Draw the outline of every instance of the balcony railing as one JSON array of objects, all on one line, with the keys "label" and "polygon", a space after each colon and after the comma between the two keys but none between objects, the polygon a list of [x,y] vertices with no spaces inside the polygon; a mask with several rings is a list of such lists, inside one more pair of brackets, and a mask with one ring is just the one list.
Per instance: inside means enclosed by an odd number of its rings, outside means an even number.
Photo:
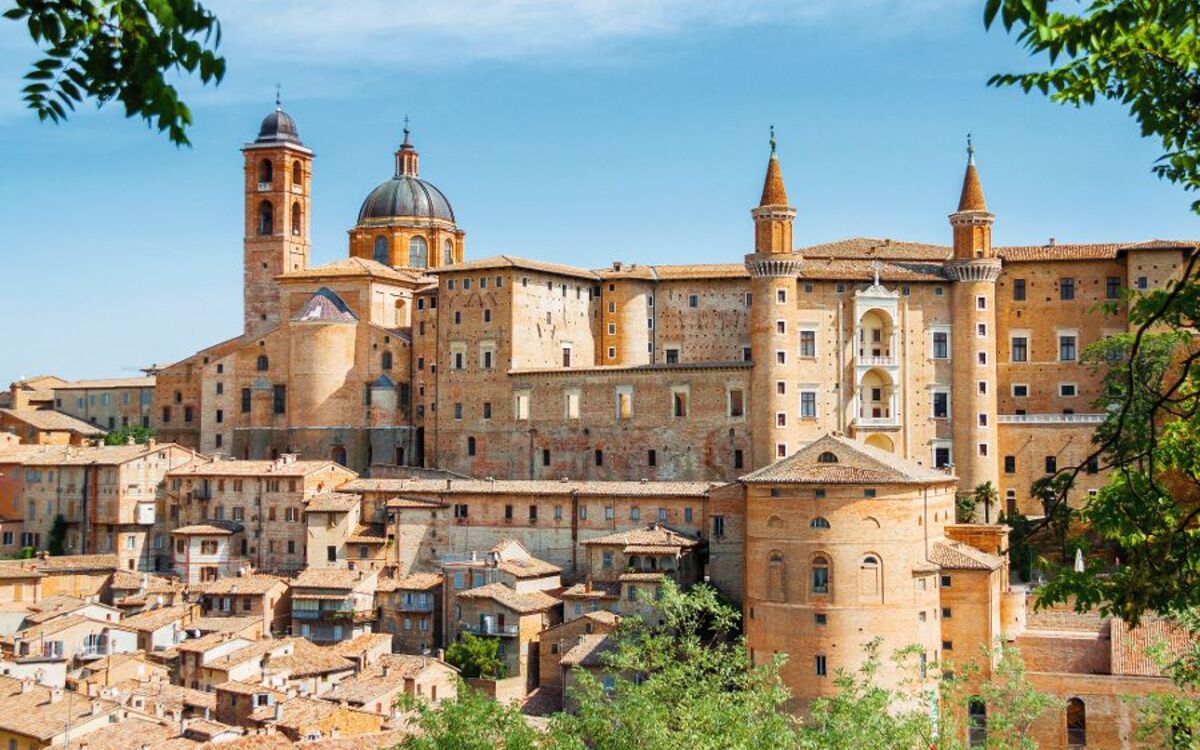
[{"label": "balcony railing", "polygon": [[898,419],[894,417],[857,417],[854,421],[855,426],[862,427],[898,427],[899,423]]},{"label": "balcony railing", "polygon": [[517,625],[499,625],[493,622],[483,623],[474,623],[460,622],[460,629],[476,635],[499,636],[518,636],[519,629]]},{"label": "balcony railing", "polygon": [[871,366],[892,367],[897,365],[897,358],[894,356],[863,356],[859,355],[857,363],[861,366]]},{"label": "balcony railing", "polygon": [[376,610],[320,609],[322,610],[292,610],[292,618],[299,620],[311,620],[334,623],[345,622],[352,622],[356,623],[367,622],[377,619]]},{"label": "balcony railing", "polygon": [[394,605],[394,609],[399,612],[418,613],[430,613],[434,610],[433,601],[430,599],[423,602],[405,602],[401,601]]},{"label": "balcony railing", "polygon": [[1048,413],[1046,414],[1025,414],[997,415],[997,421],[1002,424],[1099,424],[1105,420],[1106,414],[1066,414]]}]

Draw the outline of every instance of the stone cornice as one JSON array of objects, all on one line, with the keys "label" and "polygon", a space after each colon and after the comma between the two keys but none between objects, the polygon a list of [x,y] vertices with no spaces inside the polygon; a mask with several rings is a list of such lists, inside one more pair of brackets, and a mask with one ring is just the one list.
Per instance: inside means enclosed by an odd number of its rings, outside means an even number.
[{"label": "stone cornice", "polygon": [[1001,261],[997,259],[953,259],[945,262],[943,269],[945,276],[952,281],[973,282],[996,282],[1001,270]]},{"label": "stone cornice", "polygon": [[745,264],[747,269],[752,277],[761,278],[774,278],[797,277],[802,269],[803,259],[799,253],[762,253],[746,255]]}]

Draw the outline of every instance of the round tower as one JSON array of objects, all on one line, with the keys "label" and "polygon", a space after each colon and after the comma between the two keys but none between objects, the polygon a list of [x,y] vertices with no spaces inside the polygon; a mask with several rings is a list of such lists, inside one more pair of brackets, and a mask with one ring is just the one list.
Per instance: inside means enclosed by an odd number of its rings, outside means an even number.
[{"label": "round tower", "polygon": [[792,247],[793,224],[797,209],[789,205],[772,129],[770,144],[771,150],[760,203],[752,212],[755,228],[755,251],[744,259],[750,275],[750,337],[752,372],[750,424],[752,439],[751,468],[763,467],[799,449],[798,395],[791,377],[797,352],[794,324],[797,284],[802,258]]},{"label": "round tower", "polygon": [[954,238],[954,255],[944,266],[947,277],[953,281],[951,301],[953,322],[951,339],[953,462],[959,481],[959,495],[970,494],[978,484],[989,482],[998,487],[997,393],[996,340],[997,335],[995,293],[1002,262],[993,253],[991,238],[994,215],[988,212],[974,157],[974,150],[968,135],[968,159],[958,210],[949,216]]}]

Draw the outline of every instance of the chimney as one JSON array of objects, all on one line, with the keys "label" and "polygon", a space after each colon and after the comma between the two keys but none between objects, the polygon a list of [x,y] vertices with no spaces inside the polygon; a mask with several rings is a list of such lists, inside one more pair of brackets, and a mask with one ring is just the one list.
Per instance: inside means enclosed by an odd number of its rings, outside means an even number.
[{"label": "chimney", "polygon": [[282,721],[283,717],[283,702],[276,702],[274,706],[274,720],[277,722]]},{"label": "chimney", "polygon": [[444,649],[440,648],[436,650],[436,658],[440,661],[444,661],[445,653]]},{"label": "chimney", "polygon": [[613,261],[612,266],[613,270],[618,272],[622,270],[623,262],[621,261]]},{"label": "chimney", "polygon": [[446,480],[446,490],[449,491],[452,489],[452,481],[449,477]]},{"label": "chimney", "polygon": [[152,451],[156,448],[157,442],[155,438],[151,437],[146,444],[148,449]]},{"label": "chimney", "polygon": [[50,704],[58,703],[62,700],[63,696],[63,689],[56,687],[50,690]]},{"label": "chimney", "polygon": [[90,712],[92,716],[100,716],[102,709],[102,704],[97,701],[93,701],[90,707],[91,711]]},{"label": "chimney", "polygon": [[135,438],[131,435],[126,438],[126,445],[135,445],[136,443]]},{"label": "chimney", "polygon": [[20,693],[29,693],[33,686],[33,681],[28,678],[23,678],[21,681],[21,686]]},{"label": "chimney", "polygon": [[1054,237],[1050,237],[1048,241],[1048,247],[1052,247],[1056,246],[1056,240]]},{"label": "chimney", "polygon": [[390,665],[385,662],[382,666],[382,677],[387,678],[390,674]]}]

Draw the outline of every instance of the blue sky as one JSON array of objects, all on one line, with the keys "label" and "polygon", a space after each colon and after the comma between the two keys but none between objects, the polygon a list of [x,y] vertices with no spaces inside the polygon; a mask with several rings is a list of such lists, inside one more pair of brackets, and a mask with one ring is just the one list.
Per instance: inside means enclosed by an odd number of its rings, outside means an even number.
[{"label": "blue sky", "polygon": [[314,171],[313,262],[341,258],[361,199],[390,173],[403,116],[410,115],[425,177],[447,193],[466,232],[469,258],[505,253],[596,267],[612,262],[737,262],[751,245],[750,213],[761,186],[770,123],[776,125],[789,195],[799,212],[795,233],[798,246],[859,234],[945,243],[962,173],[965,132],[973,133],[998,245],[1197,236],[1186,195],[1149,174],[1158,144],[1140,139],[1135,124],[1113,106],[1071,110],[1016,91],[986,88],[988,75],[1032,65],[1010,37],[981,28],[981,3],[956,0],[657,0],[448,0],[440,1],[212,0],[224,23],[228,76],[217,89],[184,86],[196,120],[192,149],[179,149],[114,108],[86,109],[63,126],[41,125],[19,106],[19,78],[35,52],[19,26],[0,19],[0,255],[5,282],[0,303],[0,382],[49,371],[73,378],[123,375],[153,362],[166,363],[241,331],[241,144],[252,139],[281,81],[285,106],[317,155]]}]

